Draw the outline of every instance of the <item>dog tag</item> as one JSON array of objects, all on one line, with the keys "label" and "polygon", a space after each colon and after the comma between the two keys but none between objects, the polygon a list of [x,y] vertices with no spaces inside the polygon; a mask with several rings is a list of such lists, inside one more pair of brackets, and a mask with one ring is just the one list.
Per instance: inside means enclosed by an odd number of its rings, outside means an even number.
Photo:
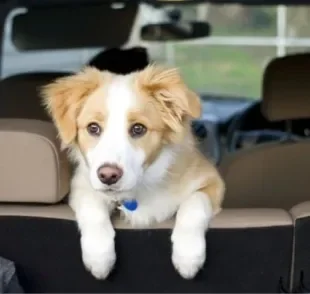
[{"label": "dog tag", "polygon": [[122,204],[127,210],[132,211],[136,210],[138,206],[138,202],[135,200],[126,200],[122,202]]}]

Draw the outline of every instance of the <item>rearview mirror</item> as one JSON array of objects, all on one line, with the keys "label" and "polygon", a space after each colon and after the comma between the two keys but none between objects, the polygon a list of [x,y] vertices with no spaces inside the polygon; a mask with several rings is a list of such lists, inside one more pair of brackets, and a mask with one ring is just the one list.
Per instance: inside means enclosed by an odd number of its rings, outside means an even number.
[{"label": "rearview mirror", "polygon": [[209,23],[203,22],[194,21],[192,22],[173,22],[149,24],[145,25],[141,28],[140,36],[143,41],[173,41],[195,39],[209,36],[211,31]]}]

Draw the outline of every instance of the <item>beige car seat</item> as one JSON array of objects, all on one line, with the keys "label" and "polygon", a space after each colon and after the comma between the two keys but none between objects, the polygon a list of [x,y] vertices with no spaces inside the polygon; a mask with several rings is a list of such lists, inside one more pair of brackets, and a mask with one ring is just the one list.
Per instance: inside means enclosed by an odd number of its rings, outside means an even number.
[{"label": "beige car seat", "polygon": [[[220,170],[228,187],[224,207],[250,208],[278,208],[289,209],[296,204],[310,199],[310,139],[292,140],[289,136],[285,141],[266,143],[250,149],[242,150],[226,155],[220,164]],[[271,121],[287,121],[287,133],[290,134],[290,122],[295,119],[310,118],[310,77],[309,73],[310,63],[310,54],[300,54],[274,59],[267,67],[264,75],[263,90],[262,113]]]}]

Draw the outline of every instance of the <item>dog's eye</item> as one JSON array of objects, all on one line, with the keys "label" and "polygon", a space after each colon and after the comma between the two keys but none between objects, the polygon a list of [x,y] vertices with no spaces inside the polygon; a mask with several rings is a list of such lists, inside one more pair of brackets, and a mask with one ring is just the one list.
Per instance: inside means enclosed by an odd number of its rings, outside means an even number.
[{"label": "dog's eye", "polygon": [[101,127],[96,123],[90,123],[89,125],[88,123],[87,129],[88,133],[93,136],[99,136],[101,133]]},{"label": "dog's eye", "polygon": [[144,135],[146,133],[147,129],[145,126],[139,123],[132,125],[130,129],[130,135],[134,138],[140,137]]}]

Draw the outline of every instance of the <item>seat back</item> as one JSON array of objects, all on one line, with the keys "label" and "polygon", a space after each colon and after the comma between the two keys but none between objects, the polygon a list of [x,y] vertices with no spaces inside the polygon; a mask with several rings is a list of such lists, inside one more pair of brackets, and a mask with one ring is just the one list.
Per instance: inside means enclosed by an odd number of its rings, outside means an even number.
[{"label": "seat back", "polygon": [[248,209],[224,210],[212,220],[207,236],[207,262],[202,270],[193,281],[184,280],[176,272],[171,262],[171,231],[174,225],[174,219],[152,227],[136,230],[117,216],[113,222],[116,232],[116,249],[118,261],[113,272],[106,282],[97,280],[85,269],[82,263],[78,229],[74,220],[74,213],[67,205],[61,204],[46,206],[0,205],[0,235],[5,236],[0,243],[0,256],[15,262],[17,266],[17,273],[25,293],[182,293],[278,293],[282,287],[288,292],[292,249],[293,224],[288,212],[280,209]]},{"label": "seat back", "polygon": [[[224,203],[224,207],[261,207],[290,209],[293,205],[310,199],[309,177],[310,173],[310,140],[304,139],[297,141],[290,138],[290,128],[288,128],[288,140],[264,144],[247,150],[242,150],[226,155],[220,165],[220,170],[227,185],[227,192]],[[296,119],[310,118],[310,77],[306,70],[310,67],[310,54],[300,54],[275,59],[268,66],[264,75],[262,110],[267,119],[271,121],[286,121],[288,126],[291,120]]]},{"label": "seat back", "polygon": [[0,188],[0,202],[21,203],[41,203],[50,204],[59,202],[68,194],[70,181],[71,169],[70,165],[66,157],[66,153],[61,151],[56,129],[50,118],[42,105],[39,93],[39,88],[47,84],[57,77],[64,76],[70,73],[58,73],[28,73],[12,76],[0,81]]},{"label": "seat back", "polygon": [[288,143],[290,142],[264,144],[256,148],[239,151],[226,157],[220,165],[220,169],[225,181],[227,189],[224,205],[225,207],[256,208],[280,208],[289,209],[297,203],[310,199],[310,187],[309,183],[310,167],[310,141],[308,141]]}]

